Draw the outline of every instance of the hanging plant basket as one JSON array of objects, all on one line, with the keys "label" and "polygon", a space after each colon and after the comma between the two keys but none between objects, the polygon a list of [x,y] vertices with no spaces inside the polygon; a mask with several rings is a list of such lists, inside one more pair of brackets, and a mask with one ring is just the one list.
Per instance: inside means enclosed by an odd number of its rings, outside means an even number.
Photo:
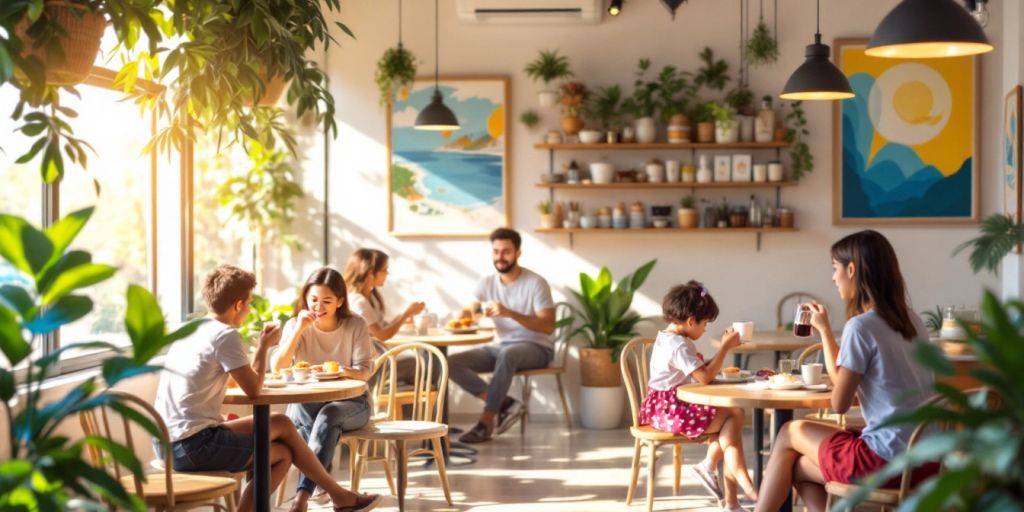
[{"label": "hanging plant basket", "polygon": [[276,74],[268,79],[265,68],[259,71],[259,77],[264,86],[264,93],[258,100],[254,102],[252,96],[245,98],[245,104],[248,106],[263,106],[273,106],[277,104],[286,89],[287,81],[282,75]]},{"label": "hanging plant basket", "polygon": [[45,69],[46,84],[58,86],[69,86],[81,83],[88,77],[99,50],[102,37],[108,21],[102,14],[92,10],[89,6],[60,0],[47,0],[44,6],[43,13],[37,23],[43,22],[42,17],[62,27],[66,31],[66,36],[54,35],[57,47],[48,49],[46,43],[35,46],[32,37],[27,35],[32,24],[27,17],[22,19],[15,28],[15,32],[26,50],[25,56],[33,56],[42,62]]}]

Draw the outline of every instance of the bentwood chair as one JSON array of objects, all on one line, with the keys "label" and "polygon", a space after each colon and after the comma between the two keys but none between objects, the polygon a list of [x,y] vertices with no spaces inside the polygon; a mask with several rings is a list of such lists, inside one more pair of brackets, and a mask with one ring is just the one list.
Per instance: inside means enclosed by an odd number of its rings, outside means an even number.
[{"label": "bentwood chair", "polygon": [[674,468],[673,495],[679,495],[682,459],[682,445],[687,444],[705,444],[717,440],[717,434],[711,434],[692,440],[683,435],[678,435],[655,430],[652,426],[640,425],[640,406],[647,393],[649,377],[649,357],[654,341],[650,339],[634,338],[624,347],[620,356],[620,368],[629,399],[632,418],[630,432],[636,441],[632,463],[631,475],[625,504],[631,504],[638,480],[642,451],[645,447],[648,451],[647,512],[653,509],[654,490],[656,482],[657,451],[661,446],[672,445]]},{"label": "bentwood chair", "polygon": [[[805,419],[821,422],[836,424],[842,427],[863,427],[865,424],[859,407],[853,406],[846,414],[840,414],[831,412],[827,409],[820,409],[813,413],[806,415]],[[822,345],[818,343],[803,350],[796,362],[796,367],[801,368],[806,363],[817,362],[818,355],[823,349]]]},{"label": "bentwood chair", "polygon": [[[569,343],[569,335],[573,323],[569,321],[557,328],[554,334],[554,349],[555,353],[551,363],[548,367],[535,369],[517,371],[515,375],[522,378],[522,416],[520,420],[521,434],[525,434],[527,421],[530,415],[529,406],[532,393],[531,377],[548,375],[555,377],[567,430],[572,430],[572,416],[568,404],[562,378],[566,371],[566,365]],[[559,304],[556,308],[556,321],[561,321],[570,317],[571,309],[567,304]]]},{"label": "bentwood chair", "polygon": [[[88,445],[87,452],[93,465],[108,472],[128,490],[141,498],[147,507],[160,511],[185,510],[200,507],[209,507],[227,512],[235,512],[235,492],[239,484],[235,478],[172,471],[170,449],[162,449],[163,472],[146,475],[144,479],[138,477],[115,462],[104,449],[96,445]],[[93,410],[80,412],[79,419],[85,435],[101,437],[120,443],[137,453],[141,451],[135,444],[135,437],[129,420],[106,405]],[[152,421],[159,431],[162,446],[167,446],[169,437],[166,425],[153,406],[132,394],[109,389],[106,393],[117,396],[121,404]],[[150,450],[150,438],[146,435],[141,449]],[[223,505],[217,501],[223,499]]]},{"label": "bentwood chair", "polygon": [[[448,505],[452,505],[450,490],[441,443],[448,434],[448,425],[442,423],[445,395],[448,379],[448,368],[446,359],[439,349],[422,343],[410,343],[397,346],[384,353],[375,365],[375,371],[387,377],[387,386],[383,391],[387,404],[384,420],[370,422],[368,426],[348,434],[349,439],[356,440],[357,446],[352,490],[357,492],[360,479],[366,463],[377,458],[368,454],[369,444],[377,442],[388,445],[383,457],[387,465],[394,456],[397,468],[397,494],[400,510],[404,510],[408,473],[408,460],[411,455],[427,454],[432,457],[437,467],[441,485]],[[412,410],[408,420],[396,420],[396,409],[400,407],[397,397],[399,392],[396,371],[398,355],[407,352],[413,353],[415,365],[412,394]],[[429,442],[431,448],[407,449],[408,443]]]},{"label": "bentwood chair", "polygon": [[[913,467],[906,467],[900,475],[900,486],[896,489],[875,489],[870,491],[867,496],[861,503],[882,507],[883,512],[894,510],[903,502],[913,489],[912,474]],[[861,486],[830,481],[825,483],[825,489],[827,494],[826,509],[839,511],[848,509],[833,508],[835,497],[846,498],[859,491]],[[922,438],[935,422],[926,422],[917,426],[913,432],[908,443],[907,452],[911,450]],[[922,407],[930,405],[942,404],[949,405],[943,396],[936,396],[923,403]],[[965,392],[969,397],[982,393],[981,389],[973,389]],[[989,399],[991,403],[999,403],[999,398],[992,395]],[[949,425],[939,424],[940,429]]]}]

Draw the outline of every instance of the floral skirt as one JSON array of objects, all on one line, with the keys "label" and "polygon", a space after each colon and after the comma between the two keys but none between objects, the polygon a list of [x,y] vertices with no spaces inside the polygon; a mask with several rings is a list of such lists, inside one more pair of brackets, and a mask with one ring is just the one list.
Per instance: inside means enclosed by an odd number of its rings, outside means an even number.
[{"label": "floral skirt", "polygon": [[680,400],[677,396],[675,390],[660,391],[650,388],[640,408],[640,425],[649,425],[659,431],[681,434],[691,439],[696,439],[703,435],[705,431],[716,416],[717,411],[716,407],[694,404]]}]

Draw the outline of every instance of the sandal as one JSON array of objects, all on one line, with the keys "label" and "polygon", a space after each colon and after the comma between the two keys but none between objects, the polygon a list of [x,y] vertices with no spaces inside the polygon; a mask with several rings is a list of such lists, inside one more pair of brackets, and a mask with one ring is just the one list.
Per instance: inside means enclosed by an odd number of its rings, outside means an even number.
[{"label": "sandal", "polygon": [[379,505],[383,498],[380,494],[366,494],[361,496],[357,500],[355,505],[347,506],[336,506],[333,508],[334,512],[365,512],[374,509]]}]

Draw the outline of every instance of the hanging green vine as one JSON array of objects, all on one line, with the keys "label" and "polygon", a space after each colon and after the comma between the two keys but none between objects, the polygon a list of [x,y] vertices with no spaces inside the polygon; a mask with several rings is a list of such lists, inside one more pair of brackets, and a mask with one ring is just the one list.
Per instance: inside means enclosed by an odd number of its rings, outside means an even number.
[{"label": "hanging green vine", "polygon": [[768,26],[762,19],[759,22],[752,35],[748,40],[746,45],[747,59],[748,63],[755,66],[774,64],[778,60],[779,54],[778,42],[769,30]]},{"label": "hanging green vine", "polygon": [[785,115],[786,128],[786,140],[791,146],[790,152],[792,175],[793,181],[798,181],[806,173],[810,173],[813,169],[813,157],[804,138],[809,134],[806,117],[800,101],[790,102],[791,111]]}]

